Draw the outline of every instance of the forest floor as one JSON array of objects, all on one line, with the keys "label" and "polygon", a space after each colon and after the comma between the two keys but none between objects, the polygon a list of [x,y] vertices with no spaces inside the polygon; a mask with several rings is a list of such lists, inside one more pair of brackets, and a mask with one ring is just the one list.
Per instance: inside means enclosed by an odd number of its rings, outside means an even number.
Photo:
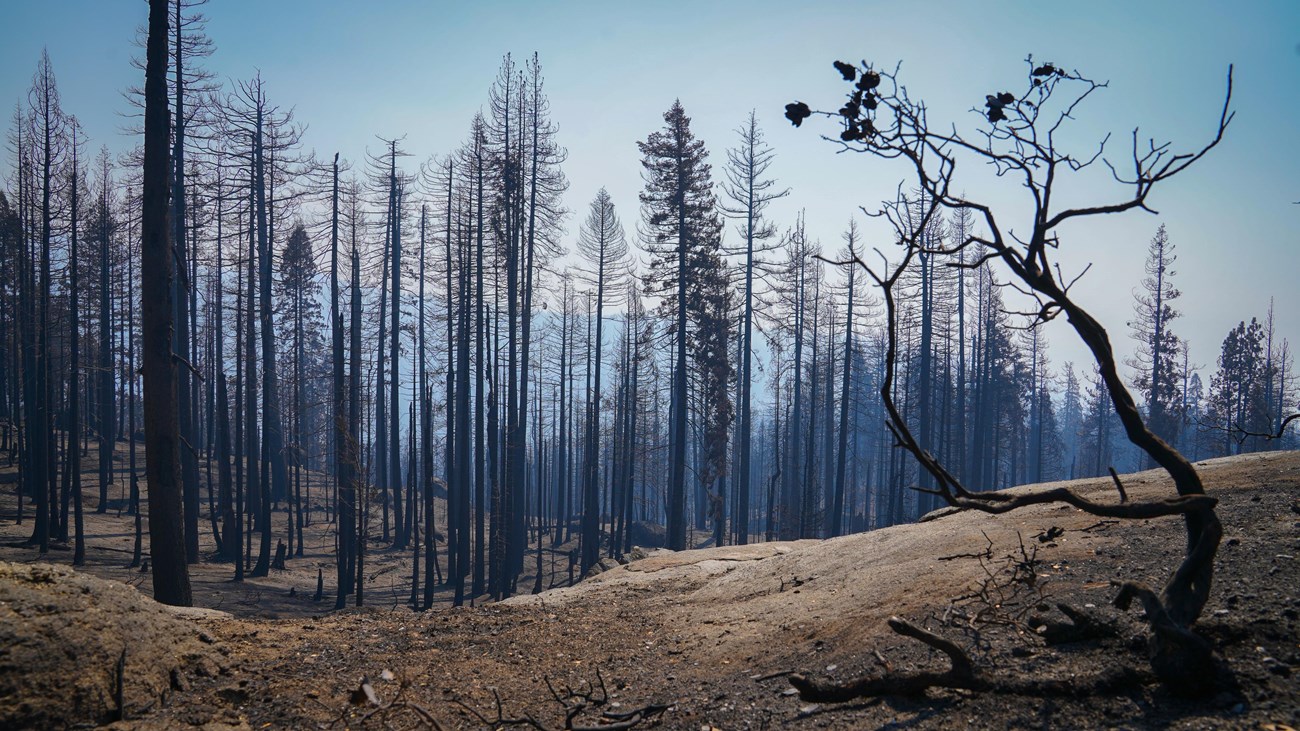
[{"label": "forest floor", "polygon": [[[896,614],[959,643],[983,670],[1079,683],[1122,666],[1145,670],[1145,626],[1136,610],[1124,614],[1110,607],[1115,578],[1161,585],[1181,558],[1184,535],[1179,518],[1117,523],[1061,506],[1038,506],[1000,517],[961,511],[920,523],[835,539],[663,552],[614,568],[573,586],[474,607],[411,612],[395,577],[386,592],[384,575],[400,575],[402,558],[377,550],[373,588],[374,606],[335,611],[311,601],[318,566],[330,580],[327,532],[284,572],[238,586],[229,581],[230,564],[198,564],[195,602],[218,611],[168,610],[121,584],[143,577],[131,568],[129,519],[111,513],[88,521],[88,563],[78,574],[36,562],[70,563],[71,551],[45,555],[17,545],[31,530],[13,525],[12,489],[1,500],[0,596],[0,727],[46,726],[112,718],[121,687],[126,728],[397,727],[489,728],[510,722],[560,730],[571,708],[574,728],[630,713],[638,728],[1244,728],[1282,730],[1300,726],[1300,453],[1266,453],[1198,463],[1225,527],[1213,591],[1199,627],[1230,668],[1239,690],[1194,699],[1176,698],[1155,685],[1134,682],[1122,692],[1084,698],[1045,698],[949,691],[837,704],[801,702],[787,681],[793,672],[840,679],[892,670],[946,670],[944,656],[890,631],[884,620]],[[1061,620],[1058,602],[1092,613],[1116,627],[1114,638],[1048,646],[1031,625],[1034,614]],[[1130,497],[1165,496],[1173,490],[1164,474],[1152,470],[1123,478]],[[1110,479],[1075,481],[1074,488],[1101,500],[1116,499]]]},{"label": "forest floor", "polygon": [[[296,545],[286,558],[285,567],[258,578],[249,575],[258,553],[260,533],[245,530],[245,580],[234,582],[234,563],[218,558],[214,527],[209,518],[206,463],[200,462],[201,501],[200,554],[204,559],[189,566],[195,606],[227,612],[237,617],[267,619],[296,617],[318,613],[333,608],[335,580],[335,525],[326,519],[330,511],[325,496],[328,482],[318,473],[304,473],[305,503],[312,508],[305,516],[301,552]],[[86,558],[81,571],[134,586],[148,594],[152,590],[147,566],[133,565],[136,520],[129,510],[126,443],[119,444],[114,456],[114,473],[104,512],[98,512],[98,446],[91,441],[82,456]],[[381,502],[376,500],[372,508],[366,562],[365,602],[376,607],[396,608],[409,605],[413,558],[411,550],[396,551],[384,537]],[[42,559],[26,540],[32,535],[34,506],[30,498],[25,501],[23,524],[17,524],[16,470],[0,461],[0,560],[21,562],[40,561],[70,565],[73,555],[71,507],[67,542],[51,537],[51,551]],[[553,549],[549,537],[542,544],[543,589],[567,585],[577,578],[569,573],[569,552],[577,546],[576,538]],[[290,517],[284,501],[273,510],[271,554],[274,558],[277,543],[286,542]],[[534,541],[518,583],[519,591],[532,591],[536,576],[536,545]],[[440,583],[435,586],[435,606],[451,607],[454,594],[452,586]],[[439,577],[444,577],[447,566],[444,535],[438,532]],[[142,492],[146,492],[143,446],[137,446],[137,469]],[[445,499],[435,498],[436,525],[445,527]],[[315,602],[318,572],[324,583],[324,598]],[[148,517],[143,520],[145,555],[147,559]]]}]

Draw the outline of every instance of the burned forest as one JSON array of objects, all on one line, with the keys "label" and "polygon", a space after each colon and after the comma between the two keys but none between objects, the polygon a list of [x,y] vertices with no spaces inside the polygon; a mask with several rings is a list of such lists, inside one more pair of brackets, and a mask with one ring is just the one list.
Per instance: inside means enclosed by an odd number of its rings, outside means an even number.
[{"label": "burned forest", "polygon": [[1262,728],[1300,728],[1300,387],[1290,342],[1300,337],[1295,168],[1300,143],[1281,133],[1300,113],[1296,8],[1268,2],[1223,17],[1162,2],[1134,10],[878,6],[526,7],[500,1],[461,7],[154,0],[10,9],[0,93],[12,106],[0,159],[0,726],[160,728]]}]

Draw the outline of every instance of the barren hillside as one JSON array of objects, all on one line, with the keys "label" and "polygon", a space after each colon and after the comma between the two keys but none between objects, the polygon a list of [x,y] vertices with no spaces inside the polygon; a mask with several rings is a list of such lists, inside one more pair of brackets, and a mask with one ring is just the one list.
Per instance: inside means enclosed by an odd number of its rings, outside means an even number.
[{"label": "barren hillside", "polygon": [[[276,620],[161,612],[152,638],[137,627],[149,601],[121,599],[126,588],[59,571],[6,564],[0,574],[0,661],[2,726],[49,725],[51,716],[73,725],[113,717],[114,648],[124,646],[125,726],[166,729],[181,723],[244,727],[329,725],[415,727],[564,726],[565,709],[585,705],[573,725],[605,723],[673,728],[1081,728],[1283,728],[1300,726],[1300,453],[1270,453],[1214,460],[1200,465],[1226,525],[1214,591],[1200,629],[1220,650],[1241,689],[1215,698],[1177,699],[1142,681],[1144,626],[1136,615],[1109,608],[1115,578],[1161,583],[1182,555],[1178,518],[1116,523],[1053,505],[999,517],[967,512],[942,515],[926,522],[836,539],[654,553],[574,586],[472,608],[413,613],[406,609],[311,610]],[[1079,683],[1123,666],[1134,668],[1138,679],[1123,689],[1085,698],[1042,698],[949,691],[836,705],[809,705],[798,700],[785,677],[793,671],[842,679],[892,669],[947,667],[943,656],[890,632],[884,620],[896,614],[957,642],[986,670]],[[1114,625],[1114,637],[1048,646],[1034,626],[1063,619],[1057,604],[1066,604]],[[1161,473],[1143,472],[1124,479],[1132,497],[1171,490]],[[1097,499],[1115,499],[1110,480],[1087,480],[1074,485]],[[7,547],[2,557],[22,565],[37,558],[31,551]],[[168,657],[170,683],[158,684],[159,657]],[[89,633],[108,649],[79,652]],[[365,677],[380,704],[357,694]],[[71,689],[98,702],[64,702]],[[159,655],[154,644],[184,643]]]}]

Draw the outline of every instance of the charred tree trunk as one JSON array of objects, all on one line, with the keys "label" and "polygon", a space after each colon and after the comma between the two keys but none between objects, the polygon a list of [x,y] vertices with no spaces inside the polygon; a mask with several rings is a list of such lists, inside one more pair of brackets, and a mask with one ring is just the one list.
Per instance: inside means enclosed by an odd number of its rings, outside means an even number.
[{"label": "charred tree trunk", "polygon": [[169,126],[166,98],[168,0],[150,0],[149,30],[146,53],[145,128],[142,227],[143,231],[141,300],[145,389],[144,400],[150,523],[150,548],[155,599],[163,603],[188,607],[192,602],[181,519],[182,515],[179,455],[179,434],[176,365],[171,349],[173,318],[172,288],[173,264],[167,224],[167,183]]},{"label": "charred tree trunk", "polygon": [[[355,592],[357,606],[363,605],[365,542],[368,530],[369,496],[360,468],[361,370],[361,310],[360,261],[356,243],[354,225],[351,257],[350,358],[348,422],[348,434],[345,463],[348,467],[348,481],[344,483],[345,491],[342,501],[345,505],[351,505],[355,520],[346,537],[350,544],[350,583]],[[345,593],[341,588],[337,606],[343,607]]]},{"label": "charred tree trunk", "polygon": [[[449,552],[457,556],[456,568],[448,578],[454,582],[454,606],[463,605],[466,578],[469,574],[470,542],[470,501],[472,488],[470,414],[470,341],[471,292],[470,283],[471,269],[468,263],[467,242],[465,246],[459,247],[462,252],[457,297],[459,303],[456,324],[455,410],[454,447],[456,468],[449,483],[449,490],[456,490],[455,511],[448,516],[448,522],[456,524],[454,547],[449,544]],[[449,499],[449,514],[453,504]]]},{"label": "charred tree trunk", "polygon": [[[385,223],[384,249],[380,292],[379,323],[378,337],[375,356],[375,385],[374,398],[375,408],[374,429],[375,439],[373,455],[375,486],[381,493],[381,541],[391,543],[389,515],[390,499],[388,489],[388,430],[385,350],[388,344],[387,330],[388,284],[392,246],[392,228],[390,220]],[[386,217],[392,219],[391,201]]]},{"label": "charred tree trunk", "polygon": [[389,447],[389,473],[387,485],[393,507],[394,547],[400,549],[406,546],[405,528],[403,518],[402,488],[400,462],[400,347],[401,237],[401,192],[398,187],[395,170],[396,141],[391,143],[390,168],[391,281],[392,285],[390,338],[390,368]]},{"label": "charred tree trunk", "polygon": [[[836,537],[843,533],[842,518],[844,509],[845,484],[848,447],[847,442],[849,433],[848,424],[852,390],[852,368],[854,285],[855,265],[850,265],[849,269],[845,327],[843,366],[840,394],[840,404],[838,444],[833,505],[832,503],[829,537]],[[850,251],[852,256],[854,240],[850,238]],[[851,236],[856,230],[851,230]]]},{"label": "charred tree trunk", "polygon": [[342,609],[346,597],[350,592],[352,576],[353,536],[356,521],[352,513],[354,505],[354,493],[351,481],[350,445],[351,441],[344,383],[344,339],[339,280],[339,174],[338,153],[333,158],[332,172],[330,240],[331,244],[330,302],[332,357],[332,411],[334,462],[333,469],[336,488],[336,512],[335,521],[337,536],[336,561],[336,609]]},{"label": "charred tree trunk", "polygon": [[484,139],[481,125],[476,125],[474,151],[477,200],[476,217],[475,266],[475,368],[474,475],[475,497],[475,534],[473,572],[471,596],[480,596],[485,592],[486,560],[486,498],[485,471],[486,458],[485,445],[485,389],[488,376],[486,360],[486,341],[484,286],[485,277],[484,262],[484,229]]},{"label": "charred tree trunk", "polygon": [[243,423],[246,470],[245,494],[250,526],[246,562],[251,563],[252,530],[261,531],[265,536],[265,551],[260,551],[258,563],[251,571],[251,576],[265,576],[269,572],[270,550],[269,491],[263,483],[260,472],[260,444],[257,420],[256,311],[257,270],[256,209],[256,172],[250,168],[249,189],[249,220],[246,272],[244,351],[244,373],[243,386],[244,406]]},{"label": "charred tree trunk", "polygon": [[[172,243],[179,276],[172,279],[174,314],[173,348],[176,354],[188,358],[190,354],[189,297],[192,284],[188,274],[189,257],[187,248],[184,152],[186,126],[185,98],[184,45],[182,41],[181,2],[174,4],[173,37],[175,86],[174,91],[175,114],[172,133],[173,152],[171,184]],[[178,413],[181,443],[182,485],[186,558],[189,563],[197,563],[199,559],[199,480],[191,399],[192,379],[188,369],[182,368],[177,371]]]},{"label": "charred tree trunk", "polygon": [[70,283],[69,293],[70,309],[70,344],[68,402],[68,440],[67,467],[70,471],[70,484],[74,506],[75,540],[73,566],[81,566],[85,560],[84,520],[82,508],[81,459],[80,437],[82,433],[80,391],[80,318],[79,245],[78,226],[80,214],[79,207],[79,167],[77,156],[76,126],[73,130],[70,210],[70,247],[68,268]]},{"label": "charred tree trunk", "polygon": [[112,481],[112,466],[116,441],[114,413],[115,407],[115,397],[112,352],[112,330],[110,292],[112,286],[109,250],[112,236],[111,225],[111,187],[106,163],[104,173],[100,204],[99,241],[100,264],[98,378],[99,413],[98,420],[99,452],[99,500],[95,511],[101,515],[107,511],[109,485]]}]

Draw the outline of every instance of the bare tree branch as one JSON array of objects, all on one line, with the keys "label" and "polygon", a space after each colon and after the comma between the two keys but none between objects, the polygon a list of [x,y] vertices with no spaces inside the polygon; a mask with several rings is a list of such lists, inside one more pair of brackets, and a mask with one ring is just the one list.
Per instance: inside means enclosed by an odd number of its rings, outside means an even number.
[{"label": "bare tree branch", "polygon": [[[1201,672],[1212,662],[1208,645],[1187,639],[1208,598],[1222,527],[1214,511],[1218,500],[1207,495],[1196,468],[1176,449],[1150,430],[1120,374],[1107,330],[1068,293],[1082,273],[1067,283],[1049,253],[1060,247],[1056,228],[1070,220],[1150,209],[1147,201],[1155,186],[1184,171],[1218,145],[1232,119],[1232,66],[1228,71],[1223,105],[1211,140],[1187,153],[1174,153],[1171,144],[1150,141],[1143,152],[1133,131],[1132,176],[1126,180],[1102,157],[1109,135],[1083,158],[1057,148],[1057,134],[1091,95],[1107,86],[1051,63],[1036,65],[1030,57],[1026,91],[1017,96],[1004,91],[986,95],[984,110],[973,110],[988,121],[971,141],[955,129],[942,133],[928,123],[924,104],[911,99],[893,71],[836,64],[854,85],[837,116],[843,127],[840,149],[863,152],[882,159],[906,161],[920,194],[919,202],[899,193],[873,214],[890,222],[903,249],[901,260],[877,270],[854,258],[885,295],[887,338],[880,392],[895,445],[909,453],[937,485],[920,491],[940,495],[949,505],[999,514],[1030,505],[1063,503],[1102,518],[1139,519],[1183,515],[1188,535],[1186,556],[1160,595],[1135,585],[1121,587],[1119,606],[1136,597],[1144,602],[1153,634],[1152,665],[1160,679],[1179,692],[1199,692],[1214,674]],[[1166,499],[1132,502],[1117,474],[1110,470],[1121,501],[1117,504],[1097,502],[1067,487],[1011,494],[970,490],[915,438],[893,398],[900,322],[894,288],[917,256],[962,250],[975,242],[986,248],[973,262],[950,262],[946,265],[973,269],[999,260],[1013,275],[1010,286],[1034,299],[1038,310],[1022,313],[1034,327],[1063,314],[1093,356],[1127,438],[1171,475],[1177,495]],[[806,700],[835,700],[892,692],[916,692],[932,686],[988,690],[996,685],[973,670],[966,655],[946,640],[893,619],[893,630],[948,653],[953,666],[949,671],[860,680],[848,685],[819,685],[797,675],[790,679]],[[1032,209],[1028,237],[1002,227],[990,206],[953,193],[959,158],[991,165],[997,175],[1020,178]],[[1113,202],[1056,210],[1053,195],[1059,174],[1081,171],[1102,159],[1128,194]],[[926,242],[926,228],[943,210],[968,210],[984,223],[988,235],[967,238],[949,251]],[[794,122],[814,113],[801,103],[787,108],[803,112]]]}]

